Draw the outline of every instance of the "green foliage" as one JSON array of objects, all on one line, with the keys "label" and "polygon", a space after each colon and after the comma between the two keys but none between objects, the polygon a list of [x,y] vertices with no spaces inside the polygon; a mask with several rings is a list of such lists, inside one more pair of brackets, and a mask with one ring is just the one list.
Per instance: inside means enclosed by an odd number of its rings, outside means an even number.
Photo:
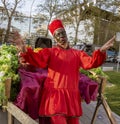
[{"label": "green foliage", "polygon": [[111,87],[106,87],[105,92],[105,96],[107,97],[107,101],[112,111],[119,115],[120,115],[120,72],[112,71],[108,71],[110,72],[105,72],[109,77],[108,81],[113,84],[115,84]]},{"label": "green foliage", "polygon": [[[100,75],[98,76],[103,76],[107,78],[108,78],[107,74],[106,74],[103,72],[101,67],[97,67],[99,68],[94,68],[89,70],[85,70],[81,68],[80,71],[82,73],[86,75],[91,78],[91,79],[96,80],[97,76]],[[94,74],[93,75],[93,73],[94,73]]]},{"label": "green foliage", "polygon": [[0,47],[0,105],[2,105],[4,100],[6,100],[5,91],[5,82],[8,78],[12,78],[12,84],[11,84],[12,86],[11,99],[14,99],[15,98],[15,94],[17,94],[17,89],[19,88],[17,88],[19,81],[19,76],[17,72],[18,66],[18,58],[16,53],[17,53],[16,47],[12,45],[8,45],[4,44]]}]

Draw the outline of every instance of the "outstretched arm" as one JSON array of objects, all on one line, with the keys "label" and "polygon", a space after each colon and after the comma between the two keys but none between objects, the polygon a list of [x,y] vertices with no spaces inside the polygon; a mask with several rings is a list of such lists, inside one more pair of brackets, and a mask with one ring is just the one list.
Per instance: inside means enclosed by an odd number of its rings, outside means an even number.
[{"label": "outstretched arm", "polygon": [[81,52],[80,55],[80,63],[81,61],[80,65],[82,68],[87,69],[95,68],[101,66],[106,58],[106,50],[108,50],[112,45],[113,47],[114,39],[115,41],[115,36],[113,36],[110,40],[105,43],[100,49],[94,51],[92,55],[93,56],[87,56],[89,55],[84,52]]},{"label": "outstretched arm", "polygon": [[113,46],[115,40],[115,36],[114,36],[104,44],[100,49],[101,52],[105,52],[107,50],[111,47]]},{"label": "outstretched arm", "polygon": [[20,34],[16,31],[15,31],[11,33],[9,37],[9,41],[15,45],[17,49],[18,54],[18,58],[20,65],[21,66],[26,68],[28,64],[29,66],[29,63],[25,62],[25,59],[19,54],[26,52],[27,51],[26,48],[24,41]]},{"label": "outstretched arm", "polygon": [[26,47],[23,39],[21,35],[16,31],[14,32],[12,32],[12,33],[9,40],[10,41],[14,44],[15,44],[18,51],[19,52],[26,52]]}]

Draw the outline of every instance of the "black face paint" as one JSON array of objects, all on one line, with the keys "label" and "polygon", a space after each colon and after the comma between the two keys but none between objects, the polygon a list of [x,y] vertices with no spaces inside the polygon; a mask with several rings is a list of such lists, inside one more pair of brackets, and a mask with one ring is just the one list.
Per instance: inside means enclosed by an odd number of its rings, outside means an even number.
[{"label": "black face paint", "polygon": [[54,38],[55,38],[57,42],[63,44],[67,42],[67,38],[66,31],[65,30],[61,28],[61,29],[56,30],[54,34]]}]

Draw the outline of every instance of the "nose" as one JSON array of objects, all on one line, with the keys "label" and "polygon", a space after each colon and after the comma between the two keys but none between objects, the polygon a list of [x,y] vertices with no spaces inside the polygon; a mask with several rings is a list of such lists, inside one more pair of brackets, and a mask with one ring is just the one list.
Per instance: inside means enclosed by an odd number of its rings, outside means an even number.
[{"label": "nose", "polygon": [[63,33],[60,33],[60,37],[64,37]]}]

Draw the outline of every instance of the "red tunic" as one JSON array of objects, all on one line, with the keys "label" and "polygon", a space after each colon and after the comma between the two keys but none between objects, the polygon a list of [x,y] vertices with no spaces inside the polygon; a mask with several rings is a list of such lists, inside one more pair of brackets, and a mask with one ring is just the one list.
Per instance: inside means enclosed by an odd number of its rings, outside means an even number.
[{"label": "red tunic", "polygon": [[26,61],[33,65],[37,67],[48,68],[48,75],[44,84],[44,87],[42,91],[42,96],[40,105],[39,114],[41,116],[50,116],[58,114],[61,114],[67,116],[82,116],[81,99],[78,87],[79,73],[80,66],[81,67],[85,69],[95,68],[99,66],[104,62],[107,53],[103,53],[98,50],[93,53],[92,57],[87,55],[84,51],[82,51],[70,48],[71,49],[63,49],[59,47],[54,47],[56,48],[46,48],[42,50],[37,53],[33,52],[32,49],[29,48],[25,54],[23,54],[24,57]]}]

